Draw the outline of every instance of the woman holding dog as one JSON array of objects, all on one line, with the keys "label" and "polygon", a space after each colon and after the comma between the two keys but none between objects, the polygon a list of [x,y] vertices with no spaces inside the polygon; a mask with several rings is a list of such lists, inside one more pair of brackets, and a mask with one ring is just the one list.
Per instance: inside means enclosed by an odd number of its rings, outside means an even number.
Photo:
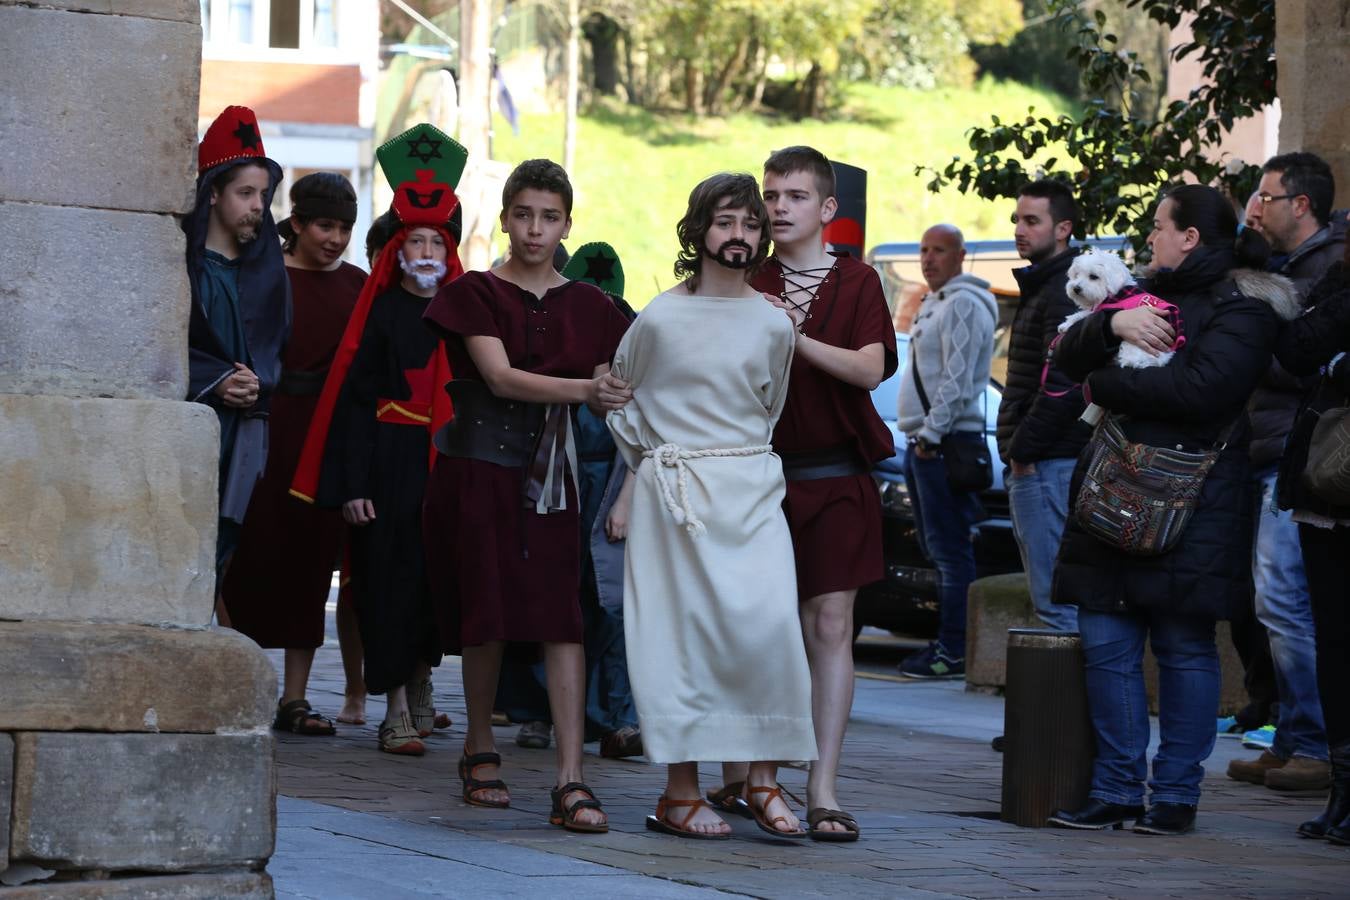
[{"label": "woman holding dog", "polygon": [[[1108,412],[1079,460],[1070,494],[1071,511],[1054,573],[1053,601],[1076,605],[1086,662],[1087,691],[1097,747],[1089,800],[1082,809],[1056,812],[1049,823],[1074,829],[1120,828],[1129,819],[1140,833],[1177,835],[1193,830],[1205,760],[1213,749],[1221,681],[1214,626],[1242,601],[1248,589],[1252,525],[1244,406],[1270,361],[1279,320],[1298,310],[1292,283],[1258,271],[1270,249],[1248,229],[1238,241],[1235,209],[1221,192],[1201,185],[1170,188],[1159,200],[1148,242],[1153,254],[1145,289],[1179,307],[1185,342],[1165,366],[1121,369],[1114,360],[1123,341],[1159,357],[1179,336],[1163,310],[1150,306],[1093,313],[1066,331],[1052,362],[1082,384],[1087,398]],[[1150,721],[1141,661],[1147,637],[1159,664],[1160,745],[1148,784],[1149,806],[1144,808]],[[1140,462],[1170,477],[1128,481],[1129,469]],[[1190,503],[1190,517],[1175,511]]]}]

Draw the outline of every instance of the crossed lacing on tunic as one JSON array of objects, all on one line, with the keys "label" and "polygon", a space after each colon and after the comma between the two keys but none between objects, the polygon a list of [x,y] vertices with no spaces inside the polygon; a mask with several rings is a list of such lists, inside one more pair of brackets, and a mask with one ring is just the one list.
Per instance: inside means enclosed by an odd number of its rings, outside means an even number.
[{"label": "crossed lacing on tunic", "polygon": [[[656,463],[653,473],[667,508],[677,524],[681,524],[692,538],[706,533],[706,527],[693,511],[689,495],[687,460],[724,457],[747,457],[772,452],[772,446],[767,444],[738,448],[729,448],[698,450],[685,450],[675,444],[668,443],[642,454]],[[666,469],[675,469],[676,488],[672,490]]]}]

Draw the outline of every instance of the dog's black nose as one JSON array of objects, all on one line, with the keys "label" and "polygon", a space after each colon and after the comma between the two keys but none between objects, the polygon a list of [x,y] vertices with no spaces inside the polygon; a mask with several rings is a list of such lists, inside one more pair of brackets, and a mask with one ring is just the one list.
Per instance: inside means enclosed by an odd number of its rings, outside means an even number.
[{"label": "dog's black nose", "polygon": [[1076,294],[1081,294],[1081,285],[1074,284],[1072,287],[1073,292]]}]

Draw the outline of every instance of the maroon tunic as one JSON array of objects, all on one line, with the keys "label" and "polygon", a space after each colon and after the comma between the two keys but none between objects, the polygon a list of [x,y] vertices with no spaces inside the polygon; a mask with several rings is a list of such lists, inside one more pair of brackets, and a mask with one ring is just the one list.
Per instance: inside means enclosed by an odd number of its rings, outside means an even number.
[{"label": "maroon tunic", "polygon": [[289,496],[289,488],[326,373],[365,280],[365,271],[344,262],[336,271],[316,271],[287,267],[293,298],[293,330],[282,356],[282,384],[272,399],[267,466],[252,495],[238,545],[221,590],[233,626],[265,648],[318,648],[324,641],[324,607],[341,550],[344,530],[340,510],[316,508]]},{"label": "maroon tunic", "polygon": [[[575,487],[569,478],[567,510],[541,515],[522,501],[523,469],[473,459],[439,456],[428,484],[424,512],[424,535],[429,579],[440,622],[443,649],[448,653],[493,641],[548,642],[581,642],[583,629],[579,601],[579,516]],[[587,283],[573,282],[547,291],[541,299],[489,272],[470,272],[440,290],[428,308],[424,320],[444,337],[454,378],[482,380],[463,343],[466,336],[489,336],[501,338],[512,366],[532,373],[567,378],[591,378],[596,367],[610,361],[629,322],[603,292]]]},{"label": "maroon tunic", "polygon": [[[884,577],[879,496],[869,474],[809,480],[788,480],[784,508],[794,540],[799,596],[804,599],[826,593],[856,589]],[[867,391],[834,378],[797,355],[793,361],[786,404],[773,436],[774,451],[784,454],[846,449],[867,466],[894,455],[891,433],[877,413]],[[804,330],[805,336],[854,351],[879,342],[885,350],[884,377],[889,377],[897,367],[896,341],[879,276],[870,266],[847,256],[840,257],[817,289]],[[779,260],[771,257],[752,282],[755,289],[778,296],[785,287]]]}]

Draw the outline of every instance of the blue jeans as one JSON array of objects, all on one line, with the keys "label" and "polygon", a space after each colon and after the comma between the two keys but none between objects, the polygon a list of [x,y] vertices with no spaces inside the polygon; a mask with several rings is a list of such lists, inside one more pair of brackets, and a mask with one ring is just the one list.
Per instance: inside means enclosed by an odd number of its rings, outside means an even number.
[{"label": "blue jeans", "polygon": [[1109,803],[1135,805],[1143,803],[1150,725],[1142,663],[1145,637],[1149,638],[1159,667],[1160,745],[1153,762],[1153,777],[1148,785],[1152,801],[1197,805],[1204,772],[1202,763],[1213,752],[1216,736],[1214,723],[1221,690],[1219,659],[1215,642],[1215,621],[1207,618],[1180,616],[1158,611],[1111,613],[1079,608],[1078,625],[1085,655],[1088,702],[1097,742],[1090,797]]},{"label": "blue jeans", "polygon": [[1077,461],[1074,457],[1036,460],[1034,474],[1007,477],[1007,488],[1014,533],[1028,580],[1032,600],[1038,616],[1048,628],[1064,632],[1077,632],[1077,607],[1051,602],[1052,576],[1067,517],[1071,478]]},{"label": "blue jeans", "polygon": [[1325,760],[1329,755],[1316,674],[1315,626],[1297,526],[1289,511],[1279,511],[1275,503],[1276,466],[1259,472],[1256,477],[1260,506],[1253,560],[1256,616],[1268,632],[1279,702],[1277,729],[1272,752],[1284,760],[1293,755]]},{"label": "blue jeans", "polygon": [[[940,619],[938,641],[952,657],[965,658],[967,591],[976,574],[973,538],[974,525],[985,516],[975,492],[954,493],[948,484],[945,464],[941,457],[921,460],[911,447],[905,454],[904,475],[913,507],[920,547],[925,556],[933,562],[938,574]],[[958,439],[984,442],[983,434],[958,434]]]}]

